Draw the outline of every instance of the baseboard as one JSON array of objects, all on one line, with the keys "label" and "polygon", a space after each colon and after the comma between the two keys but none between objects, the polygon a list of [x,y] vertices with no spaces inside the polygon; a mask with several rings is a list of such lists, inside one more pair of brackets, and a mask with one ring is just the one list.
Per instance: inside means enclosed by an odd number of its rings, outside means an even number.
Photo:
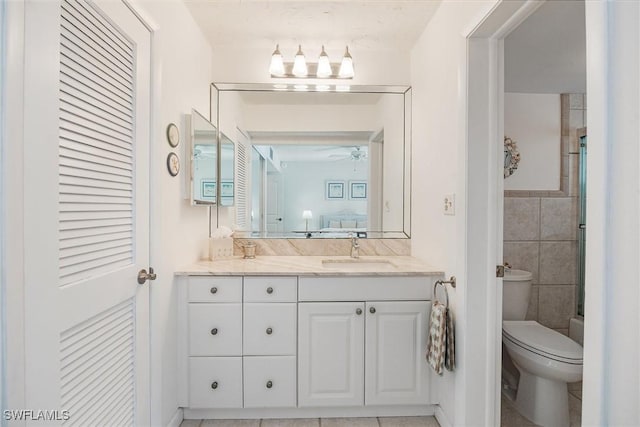
[{"label": "baseboard", "polygon": [[452,427],[452,425],[446,416],[444,412],[438,404],[435,409],[435,417],[441,427]]},{"label": "baseboard", "polygon": [[[342,407],[318,407],[296,408],[255,408],[233,409],[184,409],[184,419],[248,419],[271,418],[327,418],[360,417],[423,416],[433,416],[435,409],[439,407],[435,405],[399,405],[394,406]],[[449,423],[440,425],[444,427],[450,427]]]},{"label": "baseboard", "polygon": [[167,425],[167,427],[179,427],[183,420],[183,410],[182,408],[178,408],[175,413],[171,420]]}]

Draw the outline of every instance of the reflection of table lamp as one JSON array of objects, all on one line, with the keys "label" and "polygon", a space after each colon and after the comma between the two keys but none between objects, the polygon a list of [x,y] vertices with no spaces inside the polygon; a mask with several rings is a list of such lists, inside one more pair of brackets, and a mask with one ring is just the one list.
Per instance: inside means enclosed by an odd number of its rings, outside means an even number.
[{"label": "reflection of table lamp", "polygon": [[304,210],[302,216],[303,220],[304,218],[306,222],[306,230],[304,231],[308,231],[308,228],[309,220],[312,219],[312,211],[310,210]]}]

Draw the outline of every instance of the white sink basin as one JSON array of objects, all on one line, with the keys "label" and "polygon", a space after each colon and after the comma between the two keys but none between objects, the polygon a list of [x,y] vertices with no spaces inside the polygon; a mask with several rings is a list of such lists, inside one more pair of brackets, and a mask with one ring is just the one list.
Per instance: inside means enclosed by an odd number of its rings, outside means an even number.
[{"label": "white sink basin", "polygon": [[322,260],[323,267],[331,268],[352,269],[377,271],[381,270],[385,271],[390,270],[394,270],[396,267],[391,261],[383,259],[349,258],[344,258],[342,259],[326,259]]}]

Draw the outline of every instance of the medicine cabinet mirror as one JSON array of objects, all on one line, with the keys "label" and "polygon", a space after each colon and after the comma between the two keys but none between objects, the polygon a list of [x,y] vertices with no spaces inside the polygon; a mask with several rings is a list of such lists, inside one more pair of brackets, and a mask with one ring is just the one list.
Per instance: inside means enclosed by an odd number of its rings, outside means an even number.
[{"label": "medicine cabinet mirror", "polygon": [[190,132],[191,170],[190,177],[191,199],[192,205],[211,205],[216,204],[217,198],[217,185],[218,155],[217,130],[215,126],[201,114],[197,110],[192,110],[190,118]]},{"label": "medicine cabinet mirror", "polygon": [[[411,184],[411,88],[398,86],[351,86],[347,87],[251,84],[212,84],[211,89],[211,114],[222,135],[228,135],[229,144],[221,138],[221,186],[221,199],[217,209],[218,226],[235,226],[237,236],[266,238],[341,238],[354,234],[371,238],[405,238],[410,236]],[[232,197],[231,205],[224,201],[227,193]]]}]

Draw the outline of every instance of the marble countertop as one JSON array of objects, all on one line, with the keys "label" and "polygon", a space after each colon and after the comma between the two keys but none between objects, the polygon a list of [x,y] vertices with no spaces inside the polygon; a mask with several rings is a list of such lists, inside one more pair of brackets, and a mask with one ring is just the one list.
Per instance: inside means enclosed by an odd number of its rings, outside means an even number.
[{"label": "marble countertop", "polygon": [[258,256],[254,259],[244,259],[240,256],[210,261],[201,261],[178,270],[175,275],[254,275],[267,276],[272,275],[321,276],[373,276],[442,275],[444,271],[431,266],[419,259],[409,256],[362,256],[355,260],[347,256]]}]

